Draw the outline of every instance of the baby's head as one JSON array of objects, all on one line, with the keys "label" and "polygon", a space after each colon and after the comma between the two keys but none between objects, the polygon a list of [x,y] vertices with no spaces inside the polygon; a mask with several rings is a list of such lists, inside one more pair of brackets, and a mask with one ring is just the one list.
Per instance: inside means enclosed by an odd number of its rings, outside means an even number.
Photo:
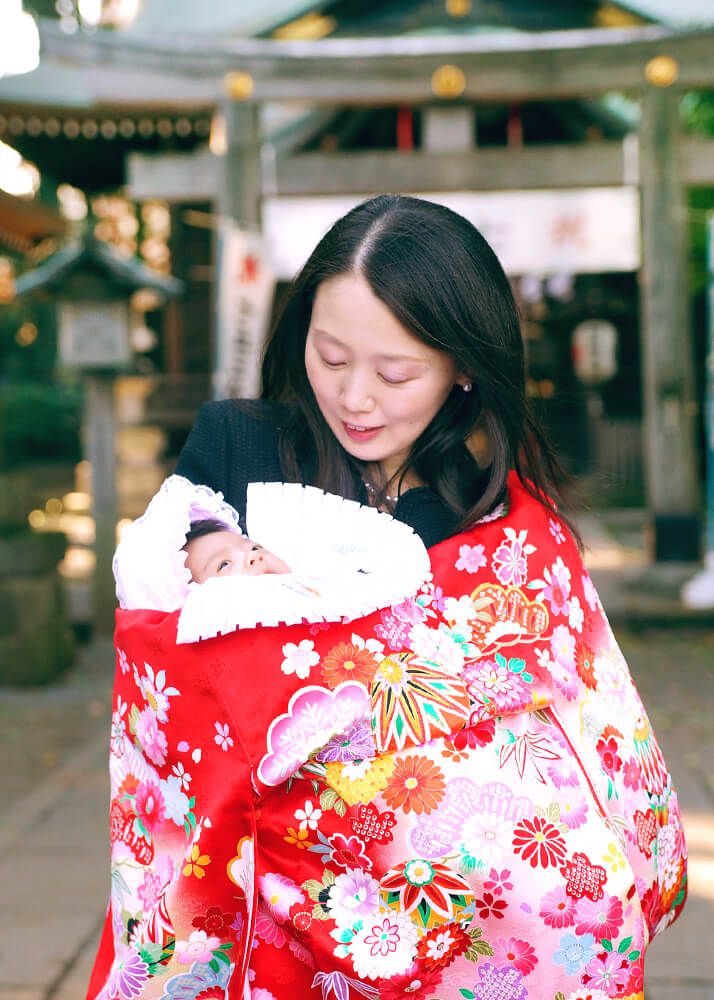
[{"label": "baby's head", "polygon": [[192,581],[201,584],[211,577],[240,575],[253,576],[290,573],[290,569],[281,559],[244,536],[228,528],[225,523],[213,518],[192,522],[183,548],[186,553],[185,564],[191,573]]}]

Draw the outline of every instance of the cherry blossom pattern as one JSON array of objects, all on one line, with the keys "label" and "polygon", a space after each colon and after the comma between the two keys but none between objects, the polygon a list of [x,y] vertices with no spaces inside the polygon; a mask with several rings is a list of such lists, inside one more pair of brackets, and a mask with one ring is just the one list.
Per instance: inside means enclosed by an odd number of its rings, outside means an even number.
[{"label": "cherry blossom pattern", "polygon": [[504,586],[520,587],[526,582],[528,571],[528,556],[536,552],[536,546],[526,542],[528,528],[518,532],[511,526],[504,529],[505,538],[496,549],[491,560],[491,566],[500,584]]},{"label": "cherry blossom pattern", "polygon": [[166,671],[162,669],[155,673],[151,665],[145,662],[144,667],[145,674],[140,674],[138,668],[134,664],[134,674],[135,682],[139,688],[144,699],[148,705],[155,713],[157,720],[162,723],[167,723],[171,697],[178,696],[180,692],[176,687],[166,686]]},{"label": "cherry blossom pattern", "polygon": [[557,545],[561,545],[565,540],[565,532],[560,522],[553,519],[554,518],[548,518],[548,524],[549,530]]},{"label": "cherry blossom pattern", "polygon": [[316,830],[322,815],[322,810],[314,805],[311,800],[306,800],[303,808],[295,810],[294,815],[299,824],[299,829],[305,829]]},{"label": "cherry blossom pattern", "polygon": [[[218,705],[241,705],[245,670],[216,676],[220,689],[192,690],[191,713],[178,691],[194,681],[200,652],[118,635],[117,707],[112,720],[112,832],[116,873],[109,927],[116,949],[104,968],[121,1000],[146,995],[225,997],[236,988],[275,1000],[293,973],[299,993],[312,981],[321,1000],[517,1000],[562,995],[562,1000],[608,1000],[642,993],[644,939],[672,919],[687,892],[684,848],[671,781],[625,665],[565,528],[539,508],[540,517],[522,517],[523,495],[513,507],[512,519],[467,533],[435,552],[432,579],[415,596],[346,629],[344,623],[273,631],[272,655],[265,655],[258,711],[241,722],[241,739]],[[267,849],[252,853],[252,824],[237,821],[224,830],[226,812],[220,807],[220,787],[233,787],[246,758],[254,762],[257,830]],[[250,635],[251,647],[271,652],[265,633]],[[243,652],[241,635],[216,640]],[[613,826],[603,838],[602,811]]]},{"label": "cherry blossom pattern", "polygon": [[403,650],[408,645],[412,627],[426,617],[424,610],[419,605],[406,602],[388,609],[384,609],[380,613],[381,622],[374,627],[375,634],[386,643],[390,650],[397,652]]},{"label": "cherry blossom pattern", "polygon": [[313,640],[303,639],[297,644],[290,642],[283,645],[282,650],[284,659],[281,665],[282,672],[287,675],[295,674],[299,679],[303,680],[309,677],[311,668],[319,663],[320,657],[315,650]]},{"label": "cherry blossom pattern", "polygon": [[213,951],[218,948],[221,942],[219,937],[209,936],[204,930],[196,930],[190,934],[188,940],[177,940],[175,946],[175,954],[179,963],[184,964],[190,964],[194,962],[207,963],[213,959]]},{"label": "cherry blossom pattern", "polygon": [[484,545],[480,544],[472,545],[464,544],[459,546],[459,555],[454,567],[458,570],[472,574],[476,573],[487,564]]},{"label": "cherry blossom pattern", "polygon": [[222,751],[226,752],[234,745],[234,741],[230,733],[229,725],[226,723],[215,722],[214,725],[216,732],[214,736],[214,742],[219,746]]},{"label": "cherry blossom pattern", "polygon": [[577,935],[571,932],[567,932],[561,936],[558,949],[553,953],[552,960],[557,965],[561,965],[569,976],[579,974],[594,955],[598,949],[594,936],[589,933],[582,935]]}]

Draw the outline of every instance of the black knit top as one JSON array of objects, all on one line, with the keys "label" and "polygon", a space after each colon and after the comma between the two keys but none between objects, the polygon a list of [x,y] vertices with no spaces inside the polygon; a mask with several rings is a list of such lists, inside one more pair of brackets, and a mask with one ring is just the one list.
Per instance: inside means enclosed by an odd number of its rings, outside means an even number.
[{"label": "black knit top", "polygon": [[[279,431],[288,411],[284,405],[269,401],[251,401],[250,406],[242,405],[240,401],[225,400],[204,404],[199,411],[196,422],[180,454],[175,472],[196,484],[203,484],[221,492],[226,500],[239,511],[243,529],[248,482],[286,481],[279,457]],[[394,511],[394,517],[412,527],[428,548],[453,534],[457,528],[458,516],[428,487],[416,487],[401,495]],[[366,495],[363,490],[359,500],[366,502]]]}]

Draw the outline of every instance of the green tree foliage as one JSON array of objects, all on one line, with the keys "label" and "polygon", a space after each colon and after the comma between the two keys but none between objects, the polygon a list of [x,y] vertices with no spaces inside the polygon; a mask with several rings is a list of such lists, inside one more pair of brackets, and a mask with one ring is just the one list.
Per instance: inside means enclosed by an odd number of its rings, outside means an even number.
[{"label": "green tree foliage", "polygon": [[10,468],[37,462],[60,461],[78,461],[80,457],[81,394],[78,385],[66,385],[56,382],[11,381],[0,386],[0,465]]}]

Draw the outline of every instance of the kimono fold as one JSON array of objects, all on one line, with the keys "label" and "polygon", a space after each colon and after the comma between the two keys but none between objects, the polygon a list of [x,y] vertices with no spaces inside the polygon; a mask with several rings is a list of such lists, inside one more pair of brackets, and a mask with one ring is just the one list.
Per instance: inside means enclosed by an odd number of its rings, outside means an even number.
[{"label": "kimono fold", "polygon": [[253,628],[186,645],[176,645],[177,612],[119,611],[116,632],[117,664],[111,738],[112,896],[88,997],[169,1000],[417,997],[421,1000],[567,1000],[643,997],[644,954],[650,938],[678,915],[686,895],[686,853],[675,791],[655,737],[579,553],[567,529],[510,477],[507,505],[474,528],[431,549],[432,578],[413,597],[354,621]]}]

